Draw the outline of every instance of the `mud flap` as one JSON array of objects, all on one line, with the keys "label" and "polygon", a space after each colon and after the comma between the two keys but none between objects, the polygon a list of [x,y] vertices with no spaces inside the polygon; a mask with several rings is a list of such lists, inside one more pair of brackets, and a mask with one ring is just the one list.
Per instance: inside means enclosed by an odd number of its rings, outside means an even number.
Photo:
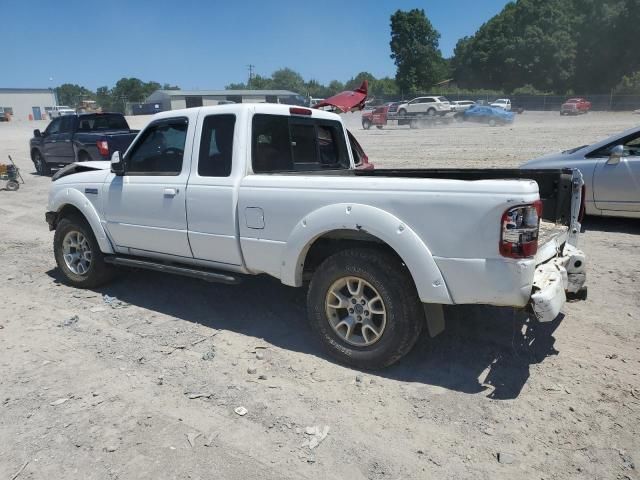
[{"label": "mud flap", "polygon": [[443,332],[445,328],[445,323],[443,307],[441,304],[423,303],[427,327],[430,337],[434,337],[439,334]]}]

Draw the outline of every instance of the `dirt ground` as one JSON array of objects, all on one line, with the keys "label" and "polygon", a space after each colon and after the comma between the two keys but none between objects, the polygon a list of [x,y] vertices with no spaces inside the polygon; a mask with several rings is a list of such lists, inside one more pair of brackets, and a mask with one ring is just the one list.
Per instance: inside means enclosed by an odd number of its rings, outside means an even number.
[{"label": "dirt ground", "polygon": [[[34,175],[27,147],[32,128],[44,128],[45,122],[0,123],[0,162],[12,154],[27,181],[18,192],[0,191],[0,479],[426,479],[640,479],[640,294],[640,220],[587,219],[581,245],[589,258],[589,300],[567,304],[560,319],[542,326],[526,324],[526,315],[507,309],[472,306],[446,308],[448,330],[436,339],[422,338],[412,353],[393,368],[376,372],[358,372],[334,363],[323,354],[305,319],[305,291],[286,287],[269,278],[253,278],[235,287],[146,272],[126,272],[111,285],[94,291],[75,290],[62,284],[52,254],[52,235],[43,219],[50,180]],[[639,115],[594,113],[572,119],[553,113],[524,112],[512,127],[457,125],[421,130],[402,128],[362,131],[358,115],[348,114],[345,120],[378,166],[449,167],[515,166],[537,155],[588,143],[640,122]],[[132,126],[141,128],[149,118],[135,117]],[[246,416],[235,414],[236,407],[246,407]]]}]

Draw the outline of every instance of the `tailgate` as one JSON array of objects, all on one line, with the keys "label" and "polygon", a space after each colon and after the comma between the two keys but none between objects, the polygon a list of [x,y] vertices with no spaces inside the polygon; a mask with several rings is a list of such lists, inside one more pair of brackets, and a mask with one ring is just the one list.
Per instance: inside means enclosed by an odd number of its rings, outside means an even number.
[{"label": "tailgate", "polygon": [[105,136],[107,140],[109,147],[109,151],[112,153],[116,151],[123,153],[126,151],[137,135],[139,131],[133,130],[129,132],[106,134]]}]

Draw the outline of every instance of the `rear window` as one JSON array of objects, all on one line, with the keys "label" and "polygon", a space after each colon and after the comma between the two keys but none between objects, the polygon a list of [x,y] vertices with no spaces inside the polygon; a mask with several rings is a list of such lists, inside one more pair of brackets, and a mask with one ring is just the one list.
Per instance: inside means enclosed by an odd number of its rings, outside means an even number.
[{"label": "rear window", "polygon": [[342,126],[339,122],[309,118],[302,118],[277,115],[256,114],[253,119],[252,136],[252,165],[255,173],[303,171],[309,171],[327,169],[344,169],[350,167]]},{"label": "rear window", "polygon": [[129,127],[125,119],[122,115],[110,114],[102,114],[98,115],[92,115],[79,117],[80,122],[79,123],[78,131],[111,130],[128,130]]}]

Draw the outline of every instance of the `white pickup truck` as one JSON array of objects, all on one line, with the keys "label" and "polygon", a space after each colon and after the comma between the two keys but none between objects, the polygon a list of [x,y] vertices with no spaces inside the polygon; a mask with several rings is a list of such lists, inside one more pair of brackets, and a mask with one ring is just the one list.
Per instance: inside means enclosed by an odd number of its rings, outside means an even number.
[{"label": "white pickup truck", "polygon": [[246,275],[268,274],[293,287],[308,287],[308,314],[312,326],[333,356],[357,368],[380,368],[395,362],[411,349],[425,325],[432,337],[444,329],[443,304],[485,304],[531,308],[540,321],[554,320],[565,302],[565,292],[580,292],[585,280],[585,255],[577,249],[582,180],[578,171],[464,170],[388,170],[355,168],[363,153],[335,113],[285,105],[243,104],[194,108],[158,113],[124,153],[115,152],[110,162],[85,162],[68,165],[53,176],[46,219],[54,234],[54,251],[57,264],[69,285],[90,289],[109,280],[118,266],[157,270],[218,282],[237,283]]}]

